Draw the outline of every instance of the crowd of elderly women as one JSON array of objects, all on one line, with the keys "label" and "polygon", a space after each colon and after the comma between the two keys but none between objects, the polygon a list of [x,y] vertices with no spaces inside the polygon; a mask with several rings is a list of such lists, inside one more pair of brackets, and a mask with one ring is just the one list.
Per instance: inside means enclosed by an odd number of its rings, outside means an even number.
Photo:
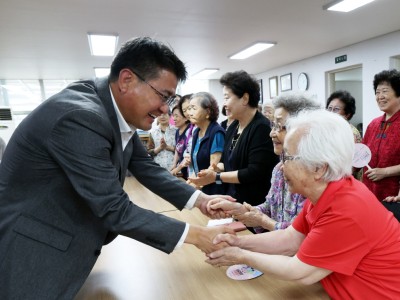
[{"label": "crowd of elderly women", "polygon": [[[180,115],[186,118],[192,131],[191,141],[187,147],[191,155],[181,159],[180,166],[193,168],[187,182],[206,192],[232,195],[238,201],[232,202],[222,199],[211,201],[208,208],[211,214],[232,216],[260,234],[240,236],[221,234],[215,238],[214,243],[224,242],[227,247],[209,254],[207,262],[216,267],[244,263],[281,279],[298,281],[308,284],[320,281],[329,295],[334,299],[395,298],[400,294],[400,224],[390,211],[398,217],[400,201],[400,145],[397,141],[400,134],[400,73],[394,69],[376,74],[373,83],[377,104],[384,114],[368,124],[363,140],[357,128],[349,123],[355,112],[355,100],[347,91],[336,91],[327,99],[326,110],[322,110],[316,100],[303,93],[285,94],[273,100],[273,108],[268,107],[268,119],[257,110],[260,94],[257,80],[243,71],[226,73],[220,80],[224,97],[223,110],[228,119],[223,129],[217,122],[218,116],[218,103],[210,93],[199,93],[192,95],[184,108],[178,104]],[[361,142],[371,148],[372,158],[368,167],[358,171],[352,167],[354,145]]]}]

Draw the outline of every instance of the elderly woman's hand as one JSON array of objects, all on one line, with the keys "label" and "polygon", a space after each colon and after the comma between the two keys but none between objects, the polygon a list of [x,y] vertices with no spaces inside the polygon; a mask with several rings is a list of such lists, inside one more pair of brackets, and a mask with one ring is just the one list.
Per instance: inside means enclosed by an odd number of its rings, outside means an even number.
[{"label": "elderly woman's hand", "polygon": [[262,227],[263,222],[263,218],[270,218],[264,214],[258,209],[246,203],[242,204],[246,210],[244,213],[235,215],[235,219],[236,219],[244,224],[248,227]]},{"label": "elderly woman's hand", "polygon": [[386,197],[383,201],[388,202],[400,202],[400,195],[396,196],[390,196]]},{"label": "elderly woman's hand", "polygon": [[242,252],[247,251],[237,247],[227,247],[213,252],[208,255],[208,259],[205,261],[210,264],[217,267],[222,266],[229,266],[241,263],[243,263],[244,257],[244,253]]},{"label": "elderly woman's hand", "polygon": [[387,173],[385,168],[374,168],[366,171],[365,173],[370,180],[376,182],[374,181],[379,181],[386,177],[387,177]]},{"label": "elderly woman's hand", "polygon": [[191,162],[191,160],[190,156],[185,156],[180,165],[181,165],[182,169],[183,167],[187,167],[190,166]]},{"label": "elderly woman's hand", "polygon": [[204,186],[215,182],[216,174],[216,172],[211,169],[204,169],[206,170],[202,170],[197,174],[198,176],[194,178],[189,178],[190,181],[198,186]]},{"label": "elderly woman's hand", "polygon": [[240,239],[238,236],[230,234],[218,234],[213,241],[214,244],[218,244],[223,243],[228,246],[222,249],[213,252],[207,255],[208,257],[206,262],[214,266],[224,266],[231,265],[242,262],[243,258],[243,251],[246,251],[238,247]]}]

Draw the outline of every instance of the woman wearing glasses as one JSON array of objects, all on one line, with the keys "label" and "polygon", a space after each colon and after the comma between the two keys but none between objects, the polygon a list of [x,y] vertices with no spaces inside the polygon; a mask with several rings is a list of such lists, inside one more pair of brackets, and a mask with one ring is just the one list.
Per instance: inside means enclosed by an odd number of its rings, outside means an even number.
[{"label": "woman wearing glasses", "polygon": [[269,122],[258,110],[258,104],[260,97],[260,88],[257,80],[244,71],[238,71],[224,74],[220,80],[223,87],[224,100],[224,104],[227,114],[231,114],[231,118],[235,119],[229,127],[226,134],[226,140],[223,153],[223,163],[218,165],[213,165],[213,169],[201,171],[196,178],[191,181],[198,185],[219,184],[225,183],[227,189],[226,193],[236,198],[239,203],[248,202],[252,204],[257,204],[263,201],[270,187],[270,183],[272,171],[278,160],[278,158],[273,151],[272,139],[269,137],[270,129]]},{"label": "woman wearing glasses", "polygon": [[303,209],[288,228],[256,235],[244,235],[222,234],[216,236],[214,243],[224,242],[232,246],[221,249],[209,254],[207,262],[215,266],[226,266],[238,264],[246,264],[261,271],[267,276],[273,276],[279,279],[308,285],[320,282],[331,299],[399,299],[400,291],[400,224],[379,202],[373,194],[366,186],[351,176],[351,166],[354,150],[353,135],[346,121],[337,115],[323,110],[316,110],[303,112],[288,121],[284,149],[287,161],[283,163],[283,172],[290,191],[306,196]]},{"label": "woman wearing glasses", "polygon": [[[347,121],[350,121],[354,115],[356,111],[355,98],[348,92],[343,90],[339,90],[332,93],[327,100],[326,108],[327,110],[338,114],[344,117]],[[355,143],[360,143],[362,139],[359,130],[353,125],[349,122],[349,124],[353,132],[354,138]]]},{"label": "woman wearing glasses", "polygon": [[285,160],[290,160],[291,158],[283,155],[284,140],[286,135],[286,121],[291,117],[297,115],[299,111],[317,109],[321,106],[311,98],[306,97],[304,94],[286,94],[275,99],[273,103],[274,107],[274,114],[270,134],[274,147],[275,154],[280,155],[281,160],[275,167],[272,172],[271,187],[265,199],[265,202],[256,206],[252,206],[246,203],[242,204],[228,201],[213,201],[211,209],[222,209],[228,214],[234,215],[235,219],[240,221],[249,227],[254,227],[254,231],[257,233],[287,228],[302,209],[305,197],[299,194],[290,192],[283,176],[282,166]]},{"label": "woman wearing glasses", "polygon": [[[348,121],[353,133],[355,143],[361,143],[362,139],[361,135],[358,129],[353,125],[349,122],[352,118],[356,111],[355,98],[348,92],[343,90],[339,90],[332,93],[327,100],[326,109],[327,110],[340,115]],[[361,180],[362,178],[362,169],[353,168],[353,175],[356,179]]]}]

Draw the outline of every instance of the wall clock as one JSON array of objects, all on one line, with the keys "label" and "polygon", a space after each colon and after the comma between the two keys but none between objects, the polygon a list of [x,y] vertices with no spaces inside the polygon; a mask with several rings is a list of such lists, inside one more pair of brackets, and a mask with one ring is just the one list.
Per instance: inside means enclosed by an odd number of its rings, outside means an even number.
[{"label": "wall clock", "polygon": [[300,73],[298,77],[298,82],[297,80],[298,88],[301,91],[306,91],[308,89],[309,85],[309,81],[308,77],[306,73]]}]

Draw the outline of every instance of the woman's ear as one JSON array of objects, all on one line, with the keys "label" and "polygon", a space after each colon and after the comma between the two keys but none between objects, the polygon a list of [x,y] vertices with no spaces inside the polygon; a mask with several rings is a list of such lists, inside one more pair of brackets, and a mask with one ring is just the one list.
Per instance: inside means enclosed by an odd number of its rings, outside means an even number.
[{"label": "woman's ear", "polygon": [[249,101],[249,95],[248,93],[244,93],[241,99],[243,100],[243,105],[247,105]]},{"label": "woman's ear", "polygon": [[328,165],[326,162],[324,165],[320,167],[316,167],[315,172],[314,170],[315,174],[314,177],[316,181],[317,181],[321,180],[323,176],[324,176],[328,169]]}]

